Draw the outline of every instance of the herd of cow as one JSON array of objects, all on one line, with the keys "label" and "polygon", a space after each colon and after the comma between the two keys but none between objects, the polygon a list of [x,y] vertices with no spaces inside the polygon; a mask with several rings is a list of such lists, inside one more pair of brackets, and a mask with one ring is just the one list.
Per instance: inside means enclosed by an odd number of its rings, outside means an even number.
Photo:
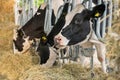
[{"label": "herd of cow", "polygon": [[[59,0],[61,2],[58,2],[58,0],[54,0],[53,0],[52,7],[52,15],[51,21],[53,26],[54,26],[48,35],[45,33],[44,28],[45,15],[46,11],[47,4],[45,3],[41,4],[34,16],[23,26],[17,29],[14,29],[13,45],[15,54],[22,54],[24,53],[31,48],[33,44],[38,45],[36,48],[36,52],[37,52],[41,59],[40,64],[41,64],[46,67],[51,67],[54,63],[55,62],[58,55],[58,53],[59,49],[64,48],[67,46],[74,45],[78,44],[84,48],[88,47],[92,47],[94,45],[96,48],[98,59],[101,63],[102,69],[104,73],[107,73],[107,68],[105,60],[106,56],[105,58],[106,49],[105,44],[98,39],[93,28],[93,24],[92,19],[94,18],[98,18],[102,16],[105,10],[105,6],[104,4],[96,5],[92,10],[88,10],[85,6],[81,4],[77,4],[73,10],[68,13],[68,9],[69,3],[65,3],[65,5],[63,0]],[[64,7],[60,16],[56,23],[55,22],[57,10],[56,4],[59,8],[61,5],[62,4],[64,4]],[[39,41],[39,44],[37,44],[37,41]]]}]

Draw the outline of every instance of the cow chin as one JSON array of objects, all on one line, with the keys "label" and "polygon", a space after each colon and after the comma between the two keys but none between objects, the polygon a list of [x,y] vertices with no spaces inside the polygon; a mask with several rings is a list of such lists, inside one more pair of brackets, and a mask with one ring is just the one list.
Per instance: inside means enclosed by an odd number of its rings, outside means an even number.
[{"label": "cow chin", "polygon": [[22,52],[21,50],[20,52],[19,50],[14,47],[16,46],[13,46],[13,53],[16,54],[22,54],[28,51],[30,47],[23,48]]},{"label": "cow chin", "polygon": [[16,50],[16,46],[15,46],[13,42],[13,50],[14,54],[22,54],[28,51],[30,47],[33,42],[34,41],[30,40],[32,41],[28,40],[30,38],[28,37],[23,39],[26,41],[23,43],[23,50],[21,51],[20,52],[17,48]]}]

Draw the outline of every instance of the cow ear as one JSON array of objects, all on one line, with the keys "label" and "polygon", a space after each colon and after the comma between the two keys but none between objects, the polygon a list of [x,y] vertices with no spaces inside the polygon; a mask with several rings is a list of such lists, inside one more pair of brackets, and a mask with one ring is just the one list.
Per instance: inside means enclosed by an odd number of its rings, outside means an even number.
[{"label": "cow ear", "polygon": [[98,18],[102,16],[105,10],[105,5],[103,4],[99,5],[98,5],[94,7],[93,6],[92,14],[93,19],[94,18]]}]

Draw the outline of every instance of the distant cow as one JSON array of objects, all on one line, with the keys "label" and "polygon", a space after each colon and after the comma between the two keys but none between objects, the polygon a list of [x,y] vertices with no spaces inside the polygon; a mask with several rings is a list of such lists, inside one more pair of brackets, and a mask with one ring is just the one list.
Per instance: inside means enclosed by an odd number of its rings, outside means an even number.
[{"label": "distant cow", "polygon": [[96,49],[97,49],[98,59],[101,63],[103,71],[106,73],[105,55],[105,44],[98,40],[98,39],[92,27],[92,18],[98,18],[102,16],[105,10],[105,5],[103,4],[99,5],[94,7],[93,10],[89,10],[84,7],[83,5],[79,4],[71,11],[71,12],[67,14],[65,19],[65,23],[62,29],[54,38],[55,43],[55,47],[59,48],[63,48],[67,46],[76,44],[80,44],[81,46],[87,43],[88,43],[92,46],[93,45],[95,45]]},{"label": "distant cow", "polygon": [[[14,30],[13,45],[14,49],[14,53],[18,53],[18,54],[26,52],[36,40],[37,39],[44,39],[46,37],[46,33],[44,31],[44,26],[45,16],[47,4],[45,3],[43,3],[38,9],[34,16],[23,26],[19,28],[16,30]],[[57,13],[58,10],[61,5],[63,5],[63,0],[58,0],[60,1],[54,0],[52,2],[52,17],[51,19],[52,25],[54,24]]]}]

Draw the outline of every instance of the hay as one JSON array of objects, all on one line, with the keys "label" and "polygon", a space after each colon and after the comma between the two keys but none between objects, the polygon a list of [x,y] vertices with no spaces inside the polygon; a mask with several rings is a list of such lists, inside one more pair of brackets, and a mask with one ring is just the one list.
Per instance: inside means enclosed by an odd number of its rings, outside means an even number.
[{"label": "hay", "polygon": [[42,67],[38,65],[39,66],[34,66],[27,71],[23,74],[21,76],[19,79],[20,80],[74,80],[74,77],[68,72],[70,71],[60,68],[42,68]]},{"label": "hay", "polygon": [[[19,80],[86,80],[91,79],[91,74],[90,69],[87,69],[80,66],[82,65],[74,64],[67,64],[63,65],[63,67],[59,67],[47,68],[43,68],[40,66],[34,66],[28,70],[26,71],[25,72],[25,73],[20,76]],[[100,79],[99,75],[97,79],[96,78],[95,76],[95,79],[97,80]]]},{"label": "hay", "polygon": [[111,33],[108,34],[106,38],[107,46],[106,44],[107,48],[107,56],[110,60],[110,65],[114,67],[115,69],[116,66],[120,67],[120,62],[119,64],[120,60],[119,57],[120,59],[120,51],[119,53],[120,49],[120,22],[119,24],[120,20],[120,18],[118,21],[114,21],[112,28],[112,29]]},{"label": "hay", "polygon": [[[0,33],[7,31],[6,34],[2,35],[1,36],[0,41],[2,41],[2,43],[0,45],[0,51],[1,49],[0,58],[0,80],[86,80],[91,79],[90,71],[90,69],[88,68],[84,68],[79,64],[69,64],[63,65],[63,67],[62,68],[58,67],[48,68],[50,69],[43,68],[39,65],[37,65],[39,60],[38,57],[39,56],[31,55],[27,55],[31,53],[27,52],[29,53],[26,55],[14,55],[12,51],[12,32],[13,27],[11,28],[7,27],[9,29],[7,29],[6,28],[0,31]],[[96,77],[92,78],[94,80],[118,80],[120,79],[118,75],[120,75],[120,74],[116,73],[112,73],[108,75],[103,74],[103,73],[100,68],[95,68],[94,72]],[[112,54],[114,55],[119,53],[115,52],[117,53],[114,52],[117,47],[118,47],[116,42],[115,41],[111,43],[111,42],[113,38],[108,37],[110,38],[108,40],[110,44],[107,45],[109,45],[108,48],[109,55]],[[113,46],[114,44],[114,48]],[[6,39],[8,40],[5,40]]]},{"label": "hay", "polygon": [[18,76],[26,70],[30,68],[34,63],[32,61],[31,56],[25,55],[19,55],[10,54],[2,56],[0,63],[0,71],[1,75],[3,75],[7,76],[8,79],[13,80],[17,80]]},{"label": "hay", "polygon": [[[107,80],[107,78],[109,78],[107,75],[103,74],[103,72],[99,69],[95,69],[95,77],[91,78],[91,73],[90,69],[81,67],[81,65],[75,64],[64,64],[66,65],[62,65],[64,66],[60,68],[60,67],[47,68],[43,68],[40,66],[39,65],[31,67],[31,68],[23,73],[19,78],[19,80],[92,80],[90,79],[95,80]],[[114,77],[113,77],[112,76],[113,80],[117,79]]]},{"label": "hay", "polygon": [[[113,71],[115,72],[110,73],[107,75],[102,72],[100,68],[96,68],[94,69],[95,77],[91,78],[91,73],[90,68],[84,68],[79,64],[68,64],[64,65],[61,67],[56,66],[52,68],[42,68],[39,64],[38,66],[39,61],[39,57],[35,55],[31,55],[31,51],[26,53],[27,54],[21,55],[14,55],[12,49],[12,38],[13,32],[12,32],[14,27],[15,27],[13,20],[14,18],[13,12],[11,12],[13,8],[11,8],[12,6],[10,1],[15,1],[13,0],[9,0],[9,2],[7,2],[8,0],[3,1],[1,2],[6,2],[6,5],[2,6],[0,9],[2,9],[0,13],[0,76],[0,80],[92,80],[120,80],[120,72],[118,71],[119,72]],[[120,52],[119,54],[120,48],[120,41],[118,40],[116,41],[114,37],[108,36],[106,37],[107,45],[107,53],[109,54],[106,56],[110,58],[110,60],[115,59],[113,63],[114,63],[114,66],[117,66],[120,67]],[[112,27],[112,31],[120,35],[120,20],[116,21],[115,20]],[[1,15],[5,14],[3,15],[5,16],[1,16]],[[5,8],[1,8],[3,7],[5,7]],[[8,10],[3,10],[6,9]],[[10,11],[9,9],[10,7]],[[5,11],[7,12],[4,12]],[[115,64],[116,62],[116,65]]]}]

